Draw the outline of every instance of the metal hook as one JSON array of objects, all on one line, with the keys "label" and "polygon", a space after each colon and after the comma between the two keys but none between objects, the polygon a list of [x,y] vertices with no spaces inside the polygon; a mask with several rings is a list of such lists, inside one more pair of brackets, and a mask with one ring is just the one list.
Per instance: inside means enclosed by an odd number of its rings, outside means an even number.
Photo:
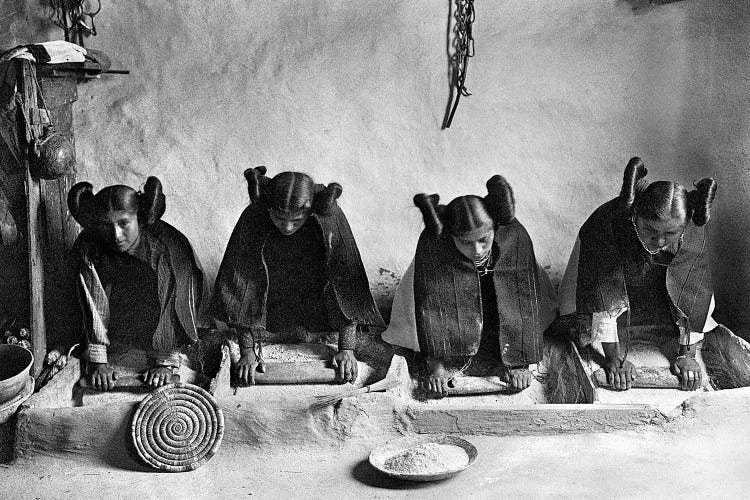
[{"label": "metal hook", "polygon": [[83,12],[84,14],[90,16],[93,20],[93,17],[97,15],[101,10],[101,1],[99,0],[97,0],[97,8],[95,11],[91,12],[89,11]]},{"label": "metal hook", "polygon": [[90,27],[84,22],[82,18],[78,18],[76,25],[88,34],[96,34],[94,28]]}]

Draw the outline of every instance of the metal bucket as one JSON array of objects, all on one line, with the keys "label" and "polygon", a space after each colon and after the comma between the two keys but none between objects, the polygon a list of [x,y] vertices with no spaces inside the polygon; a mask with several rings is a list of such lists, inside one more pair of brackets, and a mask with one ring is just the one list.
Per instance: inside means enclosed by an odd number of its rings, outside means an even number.
[{"label": "metal bucket", "polygon": [[23,387],[29,379],[30,374],[30,370],[33,364],[33,356],[31,352],[23,347],[17,345],[3,344],[0,347],[0,405],[11,400],[22,391]]}]

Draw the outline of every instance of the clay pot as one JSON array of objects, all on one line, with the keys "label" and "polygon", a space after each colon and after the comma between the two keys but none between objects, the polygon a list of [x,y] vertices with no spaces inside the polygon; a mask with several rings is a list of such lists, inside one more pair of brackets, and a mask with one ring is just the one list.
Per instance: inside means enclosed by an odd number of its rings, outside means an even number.
[{"label": "clay pot", "polygon": [[19,394],[28,380],[30,375],[30,370],[33,364],[33,356],[30,351],[18,345],[7,345],[0,345],[0,405],[12,399]]},{"label": "clay pot", "polygon": [[29,163],[32,175],[39,178],[51,180],[57,179],[74,170],[75,166],[75,152],[71,143],[63,136],[56,132],[54,132],[43,139],[35,143],[30,151],[29,159]]}]

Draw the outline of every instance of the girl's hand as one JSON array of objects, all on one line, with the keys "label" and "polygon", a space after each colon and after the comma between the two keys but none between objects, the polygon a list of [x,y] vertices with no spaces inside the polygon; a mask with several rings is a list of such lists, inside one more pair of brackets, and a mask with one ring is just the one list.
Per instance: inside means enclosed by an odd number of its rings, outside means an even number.
[{"label": "girl's hand", "polygon": [[355,356],[353,350],[344,349],[335,354],[332,360],[332,365],[337,371],[337,376],[341,379],[342,383],[354,383],[358,375],[358,364]]},{"label": "girl's hand", "polygon": [[617,358],[607,358],[604,366],[607,376],[607,380],[612,389],[619,390],[626,390],[630,389],[632,383],[635,378],[635,367],[629,360],[621,361]]},{"label": "girl's hand", "polygon": [[682,355],[677,357],[677,358],[672,365],[672,371],[680,380],[681,387],[683,390],[694,391],[702,387],[702,371],[700,366],[694,358],[688,355]]},{"label": "girl's hand", "polygon": [[146,373],[145,382],[149,387],[156,388],[168,384],[173,373],[174,373],[172,367],[166,366],[159,366],[148,369]]},{"label": "girl's hand", "polygon": [[421,381],[423,389],[430,395],[436,398],[442,398],[448,395],[448,388],[449,376],[447,371],[441,358],[428,358],[426,361],[426,370]]},{"label": "girl's hand", "polygon": [[533,376],[527,366],[522,366],[509,369],[509,376],[511,388],[514,392],[519,392],[529,387],[533,380]]},{"label": "girl's hand", "polygon": [[89,384],[95,389],[101,391],[107,391],[112,390],[115,386],[115,381],[117,377],[116,372],[105,363],[90,363],[89,374]]},{"label": "girl's hand", "polygon": [[256,371],[263,373],[265,370],[265,366],[263,362],[259,361],[252,348],[242,350],[242,356],[235,367],[235,373],[240,384],[245,385],[255,385],[255,375]]}]

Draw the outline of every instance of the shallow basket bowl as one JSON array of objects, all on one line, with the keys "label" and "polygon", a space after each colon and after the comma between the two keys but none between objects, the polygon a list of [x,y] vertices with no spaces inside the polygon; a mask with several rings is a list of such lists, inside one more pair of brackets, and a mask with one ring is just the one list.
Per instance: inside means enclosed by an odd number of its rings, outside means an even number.
[{"label": "shallow basket bowl", "polygon": [[28,350],[18,345],[4,344],[0,344],[0,404],[11,400],[21,391],[28,380],[31,368],[34,359],[32,353]]},{"label": "shallow basket bowl", "polygon": [[[452,477],[469,467],[475,462],[478,453],[474,445],[463,439],[451,435],[437,436],[423,436],[406,437],[387,443],[376,448],[369,454],[369,462],[375,469],[388,476],[397,479],[409,481],[424,482],[436,481]],[[418,474],[398,473],[385,468],[385,461],[404,450],[416,446],[427,443],[446,444],[459,446],[467,453],[469,460],[465,466],[455,469],[433,474]]]}]

